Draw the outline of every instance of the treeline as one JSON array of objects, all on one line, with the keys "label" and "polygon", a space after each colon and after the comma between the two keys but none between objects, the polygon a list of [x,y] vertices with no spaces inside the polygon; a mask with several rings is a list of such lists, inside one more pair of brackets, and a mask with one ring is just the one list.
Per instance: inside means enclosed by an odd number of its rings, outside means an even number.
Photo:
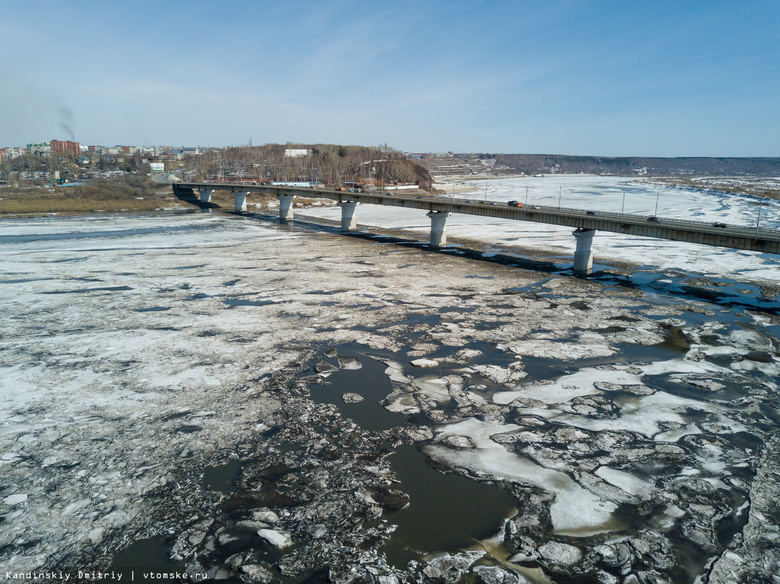
[{"label": "treeline", "polygon": [[[348,183],[373,181],[382,185],[396,182],[429,184],[430,174],[423,167],[396,150],[380,147],[346,146],[329,144],[301,145],[289,144],[268,144],[261,146],[244,146],[208,151],[188,161],[192,178],[196,180],[211,179],[239,179],[283,181],[319,181],[331,186],[343,186]],[[287,151],[306,150],[307,154],[303,156],[286,155]]]},{"label": "treeline", "polygon": [[534,154],[496,154],[496,164],[527,174],[548,173],[576,173],[628,176],[645,175],[690,175],[733,176],[737,175],[776,176],[780,173],[780,158],[753,157],[749,158],[723,157],[691,157],[669,158],[641,157],[608,157]]}]

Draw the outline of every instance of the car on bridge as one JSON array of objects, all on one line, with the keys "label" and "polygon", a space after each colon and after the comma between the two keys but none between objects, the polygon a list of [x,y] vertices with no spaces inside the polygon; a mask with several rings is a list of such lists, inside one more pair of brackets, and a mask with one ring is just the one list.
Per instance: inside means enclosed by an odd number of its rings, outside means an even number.
[{"label": "car on bridge", "polygon": [[659,222],[659,218],[654,216],[650,216],[652,217],[648,217],[647,220],[649,222]]},{"label": "car on bridge", "polygon": [[721,228],[725,228],[729,226],[728,225],[724,223],[720,222],[714,222],[713,225],[715,227]]},{"label": "car on bridge", "polygon": [[513,207],[523,207],[523,204],[517,201],[509,201],[508,204],[508,206]]}]

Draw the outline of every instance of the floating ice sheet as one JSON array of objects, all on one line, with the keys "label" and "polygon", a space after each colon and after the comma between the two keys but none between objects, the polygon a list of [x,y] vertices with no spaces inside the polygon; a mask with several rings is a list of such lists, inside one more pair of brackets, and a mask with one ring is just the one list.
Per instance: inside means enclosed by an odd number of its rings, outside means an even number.
[{"label": "floating ice sheet", "polygon": [[435,440],[439,441],[449,436],[469,436],[476,446],[474,450],[455,450],[435,443],[425,449],[426,454],[451,466],[467,469],[471,473],[487,477],[533,485],[555,494],[555,499],[550,508],[552,522],[556,532],[576,536],[585,536],[615,529],[619,527],[612,515],[617,507],[612,501],[605,501],[582,487],[563,472],[545,468],[523,457],[509,451],[503,446],[490,439],[492,435],[518,430],[518,425],[490,423],[471,418],[461,422],[445,426],[439,429]]}]

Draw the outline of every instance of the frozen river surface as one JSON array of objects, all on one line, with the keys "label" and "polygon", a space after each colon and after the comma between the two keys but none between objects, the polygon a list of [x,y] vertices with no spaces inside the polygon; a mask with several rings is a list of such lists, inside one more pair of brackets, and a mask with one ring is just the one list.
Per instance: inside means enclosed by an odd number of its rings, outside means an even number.
[{"label": "frozen river surface", "polygon": [[[566,577],[585,582],[729,582],[733,575],[763,577],[779,567],[771,539],[777,531],[778,320],[775,309],[756,312],[734,303],[712,304],[677,293],[538,272],[406,246],[217,215],[184,214],[137,217],[46,218],[2,222],[0,258],[0,501],[0,572],[16,574],[109,569],[123,558],[144,562],[133,542],[152,542],[164,552],[156,567],[258,582],[300,582],[317,576],[344,583],[363,577],[384,582],[461,580],[547,582]],[[423,453],[435,468],[496,485],[517,503],[487,536],[475,533],[473,545],[454,548],[435,538],[402,539],[408,514],[425,515],[411,486],[398,481],[390,458],[401,443]],[[379,429],[350,422],[348,404],[375,398],[401,421]],[[362,365],[347,353],[384,364],[373,382],[345,385]],[[774,275],[772,258],[754,258],[756,275]],[[333,391],[332,399],[311,401],[314,388]]]}]

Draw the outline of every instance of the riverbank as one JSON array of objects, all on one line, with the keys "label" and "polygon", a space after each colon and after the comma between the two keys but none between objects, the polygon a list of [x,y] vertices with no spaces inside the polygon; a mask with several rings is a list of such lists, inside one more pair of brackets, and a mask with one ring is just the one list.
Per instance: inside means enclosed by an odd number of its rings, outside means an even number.
[{"label": "riverbank", "polygon": [[105,182],[80,186],[60,187],[0,188],[0,218],[9,217],[29,217],[52,214],[75,215],[102,212],[112,213],[148,211],[163,209],[180,209],[189,207],[173,195],[170,185],[162,186],[158,183],[143,182],[135,180],[128,182]]},{"label": "riverbank", "polygon": [[766,199],[780,200],[780,177],[755,177],[747,176],[731,177],[695,176],[693,177],[657,177],[646,179],[648,183],[685,189],[690,189],[703,192],[710,191],[726,194],[751,197],[757,199]]}]

